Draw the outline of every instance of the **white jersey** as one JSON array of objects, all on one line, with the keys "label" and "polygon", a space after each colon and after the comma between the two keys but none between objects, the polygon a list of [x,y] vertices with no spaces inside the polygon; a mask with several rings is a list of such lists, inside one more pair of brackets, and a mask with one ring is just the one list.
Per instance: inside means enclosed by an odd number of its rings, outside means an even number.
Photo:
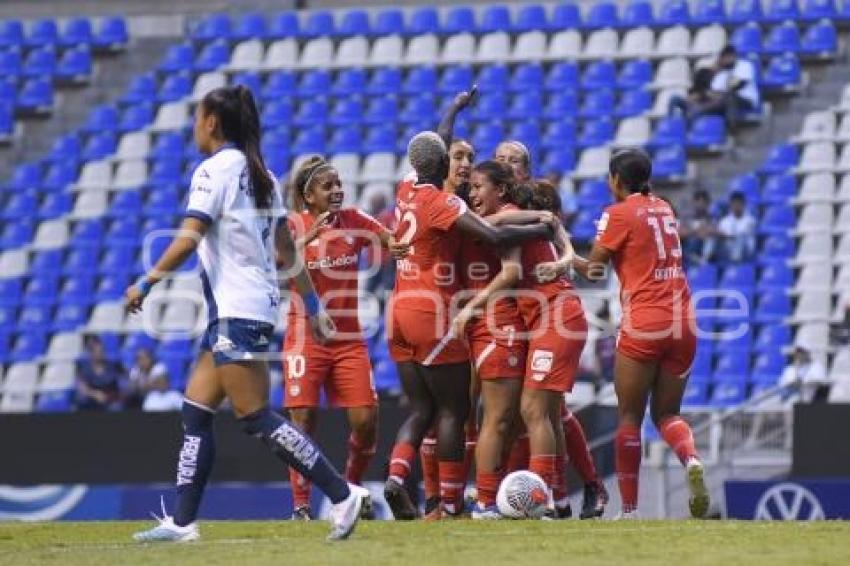
[{"label": "white jersey", "polygon": [[197,250],[203,270],[201,276],[209,313],[209,322],[224,318],[238,318],[276,324],[280,299],[274,251],[274,230],[279,219],[285,216],[278,184],[273,175],[269,173],[274,182],[272,204],[270,210],[260,210],[256,208],[245,156],[237,149],[226,146],[201,163],[193,173],[186,215],[203,220],[209,227]]}]

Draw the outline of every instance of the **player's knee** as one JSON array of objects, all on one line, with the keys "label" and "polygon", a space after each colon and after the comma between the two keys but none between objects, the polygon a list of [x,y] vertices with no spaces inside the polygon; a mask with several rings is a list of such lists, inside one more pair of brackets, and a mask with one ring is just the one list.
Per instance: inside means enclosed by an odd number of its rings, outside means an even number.
[{"label": "player's knee", "polygon": [[376,429],[376,415],[374,411],[365,411],[352,414],[349,418],[350,425],[353,433],[361,439],[365,439],[374,437]]},{"label": "player's knee", "polygon": [[545,404],[539,402],[535,399],[524,399],[521,406],[521,413],[523,421],[526,423],[526,426],[530,426],[544,422],[549,421],[549,415]]},{"label": "player's knee", "polygon": [[190,433],[199,434],[198,433],[211,430],[213,425],[214,412],[212,409],[186,399],[183,403],[181,410],[181,417],[186,431]]}]

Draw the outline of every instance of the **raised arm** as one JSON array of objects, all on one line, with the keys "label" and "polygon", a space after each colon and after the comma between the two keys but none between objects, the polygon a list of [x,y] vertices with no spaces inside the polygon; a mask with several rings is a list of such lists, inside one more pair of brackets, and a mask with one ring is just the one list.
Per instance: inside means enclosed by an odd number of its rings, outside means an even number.
[{"label": "raised arm", "polygon": [[517,226],[509,225],[494,227],[475,213],[467,210],[457,219],[456,226],[465,233],[487,243],[488,245],[502,249],[513,247],[527,240],[538,238],[552,239],[554,235],[552,224],[534,224]]},{"label": "raised arm", "polygon": [[452,145],[453,135],[455,121],[458,114],[472,103],[477,93],[477,85],[473,85],[470,91],[459,93],[456,97],[438,126],[437,133],[443,140],[447,149]]},{"label": "raised arm", "polygon": [[479,315],[491,297],[498,292],[514,287],[520,279],[522,274],[521,261],[521,250],[517,246],[509,250],[502,258],[502,265],[500,273],[483,289],[478,292],[461,310],[455,318],[452,324],[452,331],[455,336],[462,336],[466,326],[472,318]]}]

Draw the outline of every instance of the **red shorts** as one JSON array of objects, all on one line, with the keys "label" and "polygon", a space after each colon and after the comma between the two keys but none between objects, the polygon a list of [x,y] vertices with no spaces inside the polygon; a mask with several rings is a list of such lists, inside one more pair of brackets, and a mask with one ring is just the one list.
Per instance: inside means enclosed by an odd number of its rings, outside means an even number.
[{"label": "red shorts", "polygon": [[469,358],[469,351],[462,340],[445,338],[448,333],[450,322],[447,316],[429,312],[398,309],[392,309],[390,322],[387,326],[387,335],[391,357],[398,363],[413,362],[431,366],[467,362]]},{"label": "red shorts", "polygon": [[529,341],[524,384],[526,388],[554,391],[564,393],[571,391],[578,371],[580,358],[587,338],[587,324],[580,302],[576,301],[578,307],[561,310],[557,320],[554,312],[549,314],[545,327],[531,332],[531,337]]},{"label": "red shorts", "polygon": [[328,403],[333,407],[346,408],[377,405],[377,399],[367,347],[363,341],[349,341],[320,345],[312,342],[300,347],[284,342],[283,363],[285,399],[284,404],[285,408],[296,408],[319,407],[322,387],[324,388]]},{"label": "red shorts", "polygon": [[527,353],[527,342],[520,337],[524,331],[524,325],[521,320],[516,320],[515,324],[501,325],[495,328],[490,328],[486,322],[476,321],[467,328],[467,336],[476,373],[479,379],[486,380],[508,378],[517,379],[522,378],[525,372],[525,361]]},{"label": "red shorts", "polygon": [[687,376],[692,366],[696,350],[696,337],[691,324],[682,324],[680,328],[671,329],[671,325],[665,325],[661,330],[640,332],[633,330],[625,331],[621,328],[617,341],[617,351],[630,359],[643,362],[654,361],[658,363],[660,369],[667,374],[683,377]]}]

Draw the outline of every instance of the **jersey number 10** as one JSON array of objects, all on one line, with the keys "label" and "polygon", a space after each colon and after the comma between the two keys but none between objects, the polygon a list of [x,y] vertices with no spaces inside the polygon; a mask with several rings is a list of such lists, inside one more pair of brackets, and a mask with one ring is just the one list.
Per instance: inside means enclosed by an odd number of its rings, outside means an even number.
[{"label": "jersey number 10", "polygon": [[675,258],[680,258],[682,254],[680,241],[678,233],[678,223],[674,216],[670,215],[662,216],[648,216],[647,221],[651,228],[653,229],[659,260],[666,260],[668,254],[664,239],[665,234],[672,237],[674,245],[668,249],[670,257]]}]

